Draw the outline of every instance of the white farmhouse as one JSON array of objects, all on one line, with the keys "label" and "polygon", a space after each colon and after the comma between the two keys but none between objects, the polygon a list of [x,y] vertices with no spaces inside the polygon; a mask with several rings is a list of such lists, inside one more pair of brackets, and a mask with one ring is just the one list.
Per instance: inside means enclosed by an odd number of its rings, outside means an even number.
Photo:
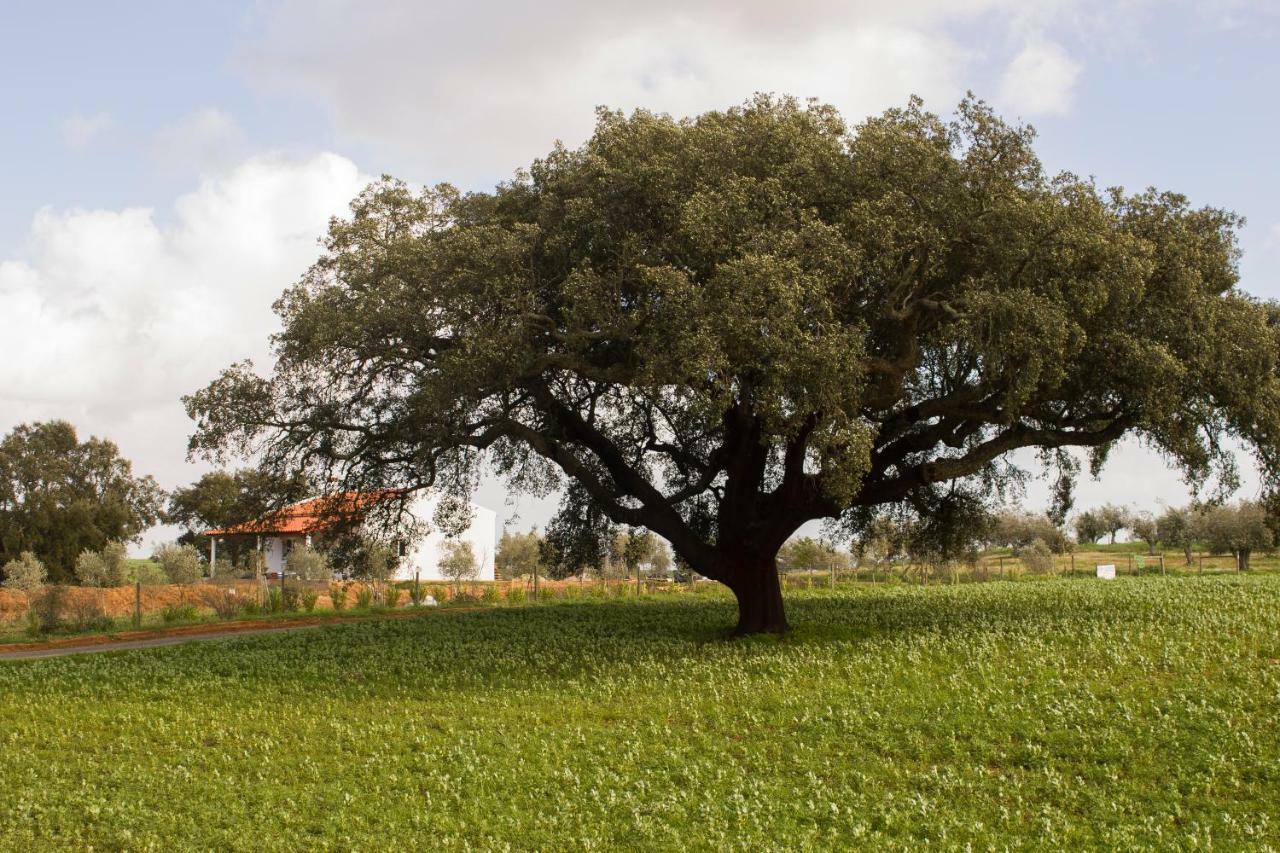
[{"label": "white farmhouse", "polygon": [[[288,555],[293,548],[322,543],[327,529],[333,525],[333,509],[335,502],[346,509],[366,506],[383,498],[380,493],[344,493],[314,498],[291,505],[264,518],[225,528],[208,531],[211,563],[216,557],[218,542],[231,537],[251,538],[264,556],[266,572],[277,576],[284,568]],[[438,494],[423,492],[411,499],[406,508],[412,519],[430,532],[414,540],[399,543],[399,561],[395,578],[409,581],[417,575],[423,581],[446,580],[438,567],[446,541],[463,541],[471,545],[478,567],[477,580],[493,580],[497,537],[497,517],[495,511],[471,503],[471,525],[456,537],[446,537],[430,526],[439,498]]]}]

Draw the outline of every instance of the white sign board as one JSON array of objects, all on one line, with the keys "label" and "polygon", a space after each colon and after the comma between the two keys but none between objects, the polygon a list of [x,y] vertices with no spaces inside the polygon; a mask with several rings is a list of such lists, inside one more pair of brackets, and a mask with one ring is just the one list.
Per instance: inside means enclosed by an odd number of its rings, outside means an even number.
[{"label": "white sign board", "polygon": [[1116,576],[1115,565],[1113,564],[1096,565],[1096,574],[1098,579],[1114,580]]}]

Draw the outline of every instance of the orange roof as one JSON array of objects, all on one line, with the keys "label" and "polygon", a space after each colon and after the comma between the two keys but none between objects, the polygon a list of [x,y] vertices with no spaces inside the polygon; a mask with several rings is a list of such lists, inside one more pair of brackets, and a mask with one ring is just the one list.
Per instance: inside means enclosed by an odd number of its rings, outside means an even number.
[{"label": "orange roof", "polygon": [[312,533],[332,526],[342,520],[357,516],[364,507],[400,494],[400,489],[383,489],[375,491],[363,492],[348,491],[314,498],[290,505],[256,520],[207,531],[205,535],[212,536],[247,534],[303,534]]}]

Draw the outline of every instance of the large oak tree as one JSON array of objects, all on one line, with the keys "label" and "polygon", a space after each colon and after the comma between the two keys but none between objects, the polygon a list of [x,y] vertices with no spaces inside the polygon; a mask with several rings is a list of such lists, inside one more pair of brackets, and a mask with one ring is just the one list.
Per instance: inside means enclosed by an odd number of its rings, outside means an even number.
[{"label": "large oak tree", "polygon": [[643,112],[600,112],[594,135],[578,149],[559,148],[492,192],[463,194],[445,184],[419,192],[389,178],[373,184],[353,202],[351,218],[332,222],[322,258],[276,305],[284,329],[275,339],[276,367],[268,378],[239,363],[186,402],[197,423],[194,453],[256,453],[268,468],[338,478],[347,486],[470,488],[487,463],[521,489],[546,489],[565,481],[615,523],[647,528],[666,538],[684,562],[736,593],[740,632],[782,631],[787,627],[774,558],[789,536],[809,520],[865,517],[870,507],[913,501],[928,507],[954,483],[996,486],[1012,472],[1004,457],[1018,448],[1037,448],[1062,465],[1064,496],[1074,472],[1065,448],[1090,447],[1098,464],[1115,440],[1135,432],[1198,480],[1234,473],[1226,436],[1240,439],[1274,473],[1280,420],[1276,333],[1265,308],[1237,290],[1237,216],[1152,189],[1132,196],[1069,174],[1047,175],[1032,150],[1033,131],[1004,123],[980,102],[966,100],[949,123],[914,102],[850,129],[833,108],[761,96],[741,107],[684,120]]}]

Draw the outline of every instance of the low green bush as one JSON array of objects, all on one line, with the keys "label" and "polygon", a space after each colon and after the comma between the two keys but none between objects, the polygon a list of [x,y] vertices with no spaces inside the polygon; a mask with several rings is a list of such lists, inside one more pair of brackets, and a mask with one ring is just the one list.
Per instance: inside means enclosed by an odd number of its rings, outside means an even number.
[{"label": "low green bush", "polygon": [[306,612],[312,612],[316,605],[319,595],[317,591],[311,587],[307,587],[302,590],[300,599],[302,607]]},{"label": "low green bush", "polygon": [[492,604],[499,602],[499,591],[494,584],[487,584],[484,588],[481,598],[486,603]]},{"label": "low green bush", "polygon": [[373,600],[373,591],[371,587],[364,585],[358,591],[356,597],[356,607],[359,609],[368,609],[372,606]]},{"label": "low green bush", "polygon": [[161,615],[162,621],[166,624],[170,624],[193,621],[197,618],[198,614],[196,607],[192,603],[186,602],[181,602],[183,603],[167,605],[161,610]]},{"label": "low green bush", "polygon": [[266,598],[263,604],[263,610],[267,613],[279,613],[283,611],[284,607],[284,594],[278,586],[272,586],[268,588]]},{"label": "low green bush", "polygon": [[335,583],[329,584],[329,595],[332,607],[334,611],[342,611],[346,607],[348,595],[348,589],[346,583]]},{"label": "low green bush", "polygon": [[526,592],[523,586],[513,584],[507,589],[506,598],[509,603],[520,603],[525,601],[526,597]]},{"label": "low green bush", "polygon": [[387,584],[383,590],[383,602],[386,607],[390,609],[396,608],[400,599],[401,590],[393,584]]}]

